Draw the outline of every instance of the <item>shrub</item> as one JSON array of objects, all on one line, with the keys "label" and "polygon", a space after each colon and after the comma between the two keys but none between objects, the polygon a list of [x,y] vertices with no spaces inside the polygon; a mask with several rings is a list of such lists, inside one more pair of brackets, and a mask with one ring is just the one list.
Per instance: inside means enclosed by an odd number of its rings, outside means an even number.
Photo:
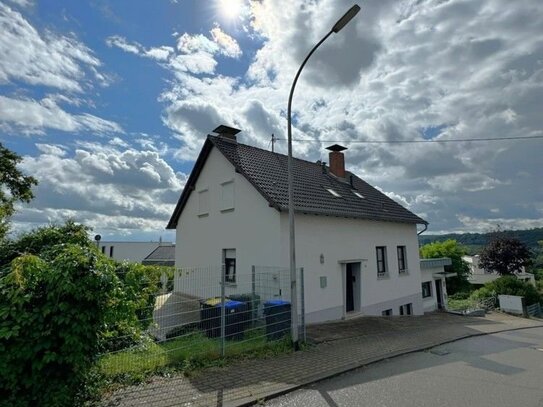
[{"label": "shrub", "polygon": [[517,279],[516,277],[510,276],[504,276],[485,284],[482,288],[472,293],[471,298],[473,299],[480,300],[496,295],[511,295],[522,296],[526,299],[526,304],[529,305],[542,301],[542,296],[533,285]]},{"label": "shrub", "polygon": [[83,225],[77,224],[72,221],[68,221],[63,225],[51,225],[35,229],[20,236],[16,239],[3,241],[0,247],[0,269],[7,269],[12,260],[24,254],[40,255],[60,244],[73,244],[82,247],[95,247],[88,236],[89,229]]},{"label": "shrub", "polygon": [[448,296],[448,299],[451,300],[465,300],[469,298],[471,293],[472,292],[466,291],[462,291],[458,292]]},{"label": "shrub", "polygon": [[78,392],[83,386],[98,355],[99,334],[104,322],[108,303],[120,285],[111,263],[91,248],[68,244],[49,249],[46,260],[33,255],[25,255],[13,260],[7,273],[0,281],[0,399],[7,406],[69,406],[78,405]]},{"label": "shrub", "polygon": [[159,267],[145,266],[133,263],[115,263],[115,272],[121,284],[110,301],[106,318],[106,324],[102,336],[101,350],[105,352],[122,349],[139,343],[145,339],[145,331],[152,322],[152,315],[155,303],[155,298],[159,288],[161,272]]}]

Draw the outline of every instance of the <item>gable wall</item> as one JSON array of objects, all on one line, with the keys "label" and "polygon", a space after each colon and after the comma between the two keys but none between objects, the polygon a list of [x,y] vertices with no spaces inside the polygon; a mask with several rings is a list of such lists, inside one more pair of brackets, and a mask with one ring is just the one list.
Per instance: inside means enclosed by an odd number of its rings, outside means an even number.
[{"label": "gable wall", "polygon": [[[220,270],[216,268],[222,264],[222,249],[236,249],[236,271],[239,276],[244,275],[246,279],[236,287],[229,287],[226,292],[250,292],[250,274],[252,265],[277,265],[280,249],[279,243],[280,235],[279,211],[269,206],[267,202],[246,179],[243,175],[236,173],[233,165],[214,147],[211,151],[196,183],[195,189],[191,194],[179,219],[176,231],[176,267],[205,267],[212,266],[216,272],[207,283],[217,287],[220,280]],[[220,196],[221,192],[221,183],[234,179],[234,210],[221,212]],[[198,190],[208,188],[209,215],[199,216]]]}]

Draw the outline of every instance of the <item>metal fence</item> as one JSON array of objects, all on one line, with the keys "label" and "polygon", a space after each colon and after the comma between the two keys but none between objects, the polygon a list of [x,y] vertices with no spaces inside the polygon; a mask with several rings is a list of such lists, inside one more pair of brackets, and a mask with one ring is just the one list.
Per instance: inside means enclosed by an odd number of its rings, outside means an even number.
[{"label": "metal fence", "polygon": [[[126,346],[116,347],[102,354],[99,363],[102,373],[113,381],[131,375],[145,375],[199,360],[205,361],[238,355],[277,345],[286,346],[290,343],[291,321],[291,305],[290,274],[288,268],[253,266],[246,272],[237,271],[235,275],[227,274],[224,266],[177,268],[170,276],[162,275],[161,285],[148,302],[147,312],[140,312],[141,317],[139,321],[145,333],[136,342],[129,340],[130,333],[127,334]],[[298,330],[301,341],[305,340],[304,302],[303,293],[304,284],[303,269],[298,269],[297,273],[298,285]],[[116,342],[123,343],[117,336]]]},{"label": "metal fence", "polygon": [[526,307],[526,309],[528,316],[537,317],[537,318],[541,318],[543,314],[541,304],[537,303],[536,303]]}]

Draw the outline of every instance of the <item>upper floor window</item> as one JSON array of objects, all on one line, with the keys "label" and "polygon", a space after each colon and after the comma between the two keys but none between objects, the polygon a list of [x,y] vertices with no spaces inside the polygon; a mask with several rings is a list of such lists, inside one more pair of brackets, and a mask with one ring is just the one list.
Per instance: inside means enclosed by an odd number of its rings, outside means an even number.
[{"label": "upper floor window", "polygon": [[224,211],[234,209],[234,181],[230,180],[225,182],[221,184],[221,188],[220,205],[221,211]]},{"label": "upper floor window", "polygon": [[405,273],[409,270],[407,270],[406,251],[406,247],[404,246],[397,246],[397,253],[398,263],[399,273]]},{"label": "upper floor window", "polygon": [[378,277],[382,277],[386,276],[387,272],[386,255],[386,247],[384,246],[377,246],[376,249],[377,271],[377,273]]},{"label": "upper floor window", "polygon": [[199,191],[198,192],[198,216],[204,216],[209,214],[209,191],[207,188]]}]

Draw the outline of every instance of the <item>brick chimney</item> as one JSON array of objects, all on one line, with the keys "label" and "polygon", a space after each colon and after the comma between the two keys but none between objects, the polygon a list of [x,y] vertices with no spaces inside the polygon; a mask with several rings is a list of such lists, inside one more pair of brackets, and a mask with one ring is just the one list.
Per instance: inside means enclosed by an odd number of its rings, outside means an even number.
[{"label": "brick chimney", "polygon": [[343,151],[348,148],[336,144],[325,148],[330,151],[329,156],[329,160],[330,172],[336,176],[340,178],[345,178],[345,164],[344,155]]},{"label": "brick chimney", "polygon": [[224,125],[220,125],[212,131],[214,132],[212,133],[217,133],[219,137],[220,137],[231,140],[235,142],[237,141],[236,135],[241,131],[241,130],[231,127]]}]

